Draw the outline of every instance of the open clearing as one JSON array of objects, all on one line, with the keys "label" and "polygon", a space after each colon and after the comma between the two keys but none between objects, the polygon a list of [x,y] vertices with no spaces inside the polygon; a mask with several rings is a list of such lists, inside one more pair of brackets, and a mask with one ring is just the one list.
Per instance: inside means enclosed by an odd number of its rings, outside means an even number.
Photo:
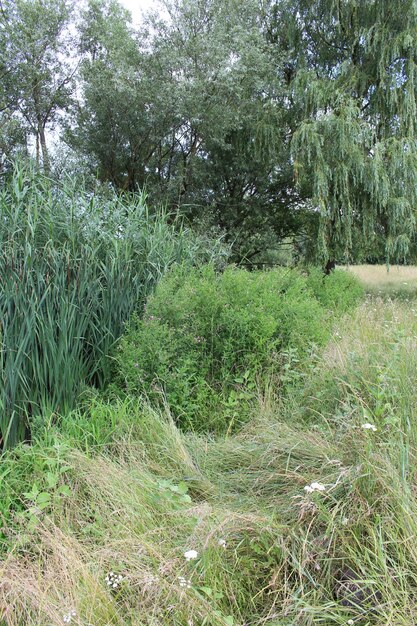
[{"label": "open clearing", "polygon": [[403,266],[393,265],[388,267],[385,265],[370,265],[360,265],[344,266],[346,270],[356,275],[369,291],[374,293],[381,292],[382,294],[397,293],[409,294],[417,291],[417,266]]}]

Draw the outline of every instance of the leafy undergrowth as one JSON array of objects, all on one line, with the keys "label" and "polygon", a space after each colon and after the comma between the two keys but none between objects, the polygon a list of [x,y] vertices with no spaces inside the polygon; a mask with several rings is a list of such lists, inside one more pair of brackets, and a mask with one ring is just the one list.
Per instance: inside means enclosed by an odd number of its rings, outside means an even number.
[{"label": "leafy undergrowth", "polygon": [[106,403],[95,398],[87,410],[73,413],[59,428],[49,427],[31,447],[19,446],[2,461],[1,503],[3,547],[0,584],[0,606],[5,626],[40,626],[68,623],[80,625],[242,626],[381,625],[409,626],[417,621],[417,573],[416,426],[412,418],[417,402],[415,379],[417,360],[417,307],[369,299],[352,317],[343,320],[326,349],[302,371],[288,372],[283,383],[287,388],[287,397],[278,402],[271,392],[259,397],[257,412],[236,436],[211,437],[179,431],[167,410],[157,412],[133,399]]},{"label": "leafy undergrowth", "polygon": [[119,344],[115,360],[117,364],[116,377],[118,386],[133,395],[145,395],[154,406],[168,403],[175,421],[184,429],[202,432],[231,433],[247,421],[259,387],[290,361],[293,367],[295,358],[304,360],[313,346],[323,345],[329,339],[331,326],[343,313],[354,308],[363,297],[363,289],[358,280],[344,271],[336,271],[325,277],[322,271],[312,268],[303,273],[297,269],[279,268],[267,271],[250,272],[232,267],[219,274],[209,265],[197,268],[176,267],[159,281],[154,294],[147,301],[143,318],[134,317]]}]

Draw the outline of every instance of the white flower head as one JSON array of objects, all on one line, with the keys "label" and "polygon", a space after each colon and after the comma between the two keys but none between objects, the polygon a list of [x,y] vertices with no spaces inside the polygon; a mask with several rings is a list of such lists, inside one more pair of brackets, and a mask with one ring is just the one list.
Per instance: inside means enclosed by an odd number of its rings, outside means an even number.
[{"label": "white flower head", "polygon": [[226,548],[226,540],[223,538],[222,538],[218,540],[218,545],[221,547]]},{"label": "white flower head", "polygon": [[198,552],[195,550],[189,550],[184,553],[184,556],[187,561],[189,561],[194,560],[198,558]]},{"label": "white flower head", "polygon": [[366,424],[362,424],[362,429],[368,430],[372,430],[374,432],[378,431],[374,424],[368,423],[364,423]]},{"label": "white flower head", "polygon": [[117,589],[119,587],[123,580],[123,576],[119,574],[119,575],[116,574],[112,571],[106,575],[105,580],[106,584],[111,588],[113,589]]},{"label": "white flower head", "polygon": [[309,485],[305,485],[304,489],[307,493],[320,492],[324,492],[326,489],[326,487],[320,483],[316,482],[313,482]]},{"label": "white flower head", "polygon": [[187,588],[191,588],[192,584],[191,585],[191,580],[184,577],[183,576],[179,576],[178,578],[180,587]]},{"label": "white flower head", "polygon": [[353,619],[349,619],[347,622],[347,624],[348,626],[352,626],[354,625],[354,621]]}]

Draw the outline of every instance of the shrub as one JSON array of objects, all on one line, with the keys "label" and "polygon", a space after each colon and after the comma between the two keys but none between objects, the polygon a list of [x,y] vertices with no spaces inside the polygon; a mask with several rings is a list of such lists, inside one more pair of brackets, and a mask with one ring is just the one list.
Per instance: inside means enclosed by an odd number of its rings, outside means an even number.
[{"label": "shrub", "polygon": [[338,314],[344,313],[358,305],[364,295],[364,288],[356,277],[344,270],[336,270],[325,276],[319,268],[310,268],[307,279],[307,283],[313,292],[315,296],[324,307]]},{"label": "shrub", "polygon": [[145,394],[152,401],[167,401],[177,420],[182,426],[199,430],[209,427],[221,431],[245,417],[245,407],[254,396],[259,378],[272,372],[278,366],[280,352],[292,349],[302,354],[314,343],[322,343],[329,336],[326,322],[327,312],[309,290],[305,277],[295,270],[281,269],[264,272],[249,272],[236,269],[229,269],[218,275],[211,266],[198,269],[177,268],[160,281],[153,296],[148,299],[143,319],[135,317],[120,344],[117,356],[120,380],[128,393]]},{"label": "shrub", "polygon": [[84,384],[101,385],[109,373],[107,355],[114,342],[121,334],[124,322],[151,291],[158,278],[175,262],[195,263],[198,259],[207,261],[217,255],[216,248],[197,238],[188,230],[162,213],[149,214],[142,195],[138,194],[124,198],[110,192],[103,196],[75,187],[68,181],[58,185],[37,173],[16,166],[12,177],[0,187],[0,422],[0,444],[11,445],[26,435],[33,416],[50,411],[65,413],[72,407]]}]

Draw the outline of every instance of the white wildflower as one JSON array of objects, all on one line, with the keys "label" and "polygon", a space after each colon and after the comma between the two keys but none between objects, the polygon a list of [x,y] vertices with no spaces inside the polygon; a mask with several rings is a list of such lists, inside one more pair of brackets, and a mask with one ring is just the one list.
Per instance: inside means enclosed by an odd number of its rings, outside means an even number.
[{"label": "white wildflower", "polygon": [[222,538],[218,540],[218,545],[221,547],[226,548],[226,540]]},{"label": "white wildflower", "polygon": [[105,578],[105,581],[108,586],[113,589],[117,589],[119,587],[123,580],[123,576],[115,574],[112,570],[111,572],[109,572]]},{"label": "white wildflower", "polygon": [[308,493],[312,493],[317,491],[322,492],[326,490],[326,487],[320,483],[316,482],[313,482],[309,485],[305,485],[304,490]]},{"label": "white wildflower", "polygon": [[72,610],[67,613],[68,614],[63,615],[63,619],[64,623],[69,624],[71,623],[72,619],[72,618],[76,616],[76,611],[74,610]]},{"label": "white wildflower", "polygon": [[362,429],[368,430],[372,430],[374,432],[378,431],[377,430],[377,429],[373,424],[369,423],[364,423],[366,424],[362,424]]},{"label": "white wildflower", "polygon": [[195,550],[189,550],[184,553],[184,556],[187,561],[189,561],[194,560],[198,558],[198,552]]},{"label": "white wildflower", "polygon": [[353,619],[349,619],[347,622],[347,624],[348,626],[352,626],[354,625],[354,621]]},{"label": "white wildflower", "polygon": [[184,577],[183,576],[179,576],[178,578],[180,587],[187,588],[191,588],[192,584],[191,585],[191,580]]}]

